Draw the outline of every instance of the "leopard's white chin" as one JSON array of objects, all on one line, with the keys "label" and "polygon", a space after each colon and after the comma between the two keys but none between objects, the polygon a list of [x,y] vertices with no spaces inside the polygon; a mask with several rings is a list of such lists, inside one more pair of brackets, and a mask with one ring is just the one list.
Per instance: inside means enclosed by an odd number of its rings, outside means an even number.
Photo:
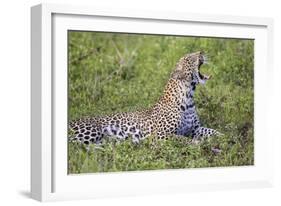
[{"label": "leopard's white chin", "polygon": [[204,85],[205,84],[207,80],[205,79],[200,79],[199,77],[199,83]]}]

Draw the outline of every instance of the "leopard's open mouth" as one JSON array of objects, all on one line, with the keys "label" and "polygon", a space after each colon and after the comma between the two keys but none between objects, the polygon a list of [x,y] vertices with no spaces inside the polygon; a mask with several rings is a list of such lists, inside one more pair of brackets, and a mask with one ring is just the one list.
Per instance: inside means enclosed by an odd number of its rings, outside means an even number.
[{"label": "leopard's open mouth", "polygon": [[206,58],[203,56],[202,56],[203,58],[199,60],[198,73],[198,75],[200,83],[204,83],[211,78],[211,75],[202,74],[200,70],[201,70],[201,66],[206,62]]},{"label": "leopard's open mouth", "polygon": [[200,73],[200,70],[198,73],[201,80],[209,80],[211,77],[211,75],[207,75]]}]

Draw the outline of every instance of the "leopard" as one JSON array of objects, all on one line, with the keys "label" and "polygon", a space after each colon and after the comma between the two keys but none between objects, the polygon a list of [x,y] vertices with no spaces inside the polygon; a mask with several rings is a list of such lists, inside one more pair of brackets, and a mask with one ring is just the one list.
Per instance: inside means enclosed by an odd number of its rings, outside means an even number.
[{"label": "leopard", "polygon": [[207,58],[202,51],[192,53],[188,53],[181,57],[175,65],[160,97],[151,107],[131,112],[120,112],[107,115],[81,118],[70,122],[69,127],[72,134],[71,141],[79,142],[86,145],[93,144],[100,144],[105,137],[118,140],[125,140],[131,138],[133,143],[138,143],[142,140],[152,136],[158,140],[167,139],[171,137],[184,138],[188,138],[194,141],[199,141],[217,135],[222,135],[216,130],[211,128],[203,127],[199,119],[195,105],[194,96],[196,88],[199,84],[205,84],[211,77],[211,75],[202,74],[200,70],[203,64],[207,63]]}]

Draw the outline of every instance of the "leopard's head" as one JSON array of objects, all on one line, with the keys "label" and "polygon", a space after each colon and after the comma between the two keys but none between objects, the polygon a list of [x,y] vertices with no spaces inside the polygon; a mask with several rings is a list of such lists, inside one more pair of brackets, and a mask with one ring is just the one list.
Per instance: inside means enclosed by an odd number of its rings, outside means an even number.
[{"label": "leopard's head", "polygon": [[205,75],[200,72],[200,69],[203,64],[206,63],[206,58],[203,54],[203,52],[197,52],[189,54],[188,54],[181,58],[178,63],[177,62],[176,68],[172,74],[172,78],[174,78],[182,81],[186,81],[190,83],[193,82],[196,84],[200,84],[199,83],[203,84],[212,76]]}]

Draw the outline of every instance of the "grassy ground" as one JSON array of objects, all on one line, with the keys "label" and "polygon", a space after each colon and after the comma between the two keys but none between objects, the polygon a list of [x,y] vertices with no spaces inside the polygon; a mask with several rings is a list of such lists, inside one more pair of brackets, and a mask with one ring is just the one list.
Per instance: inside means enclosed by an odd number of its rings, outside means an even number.
[{"label": "grassy ground", "polygon": [[[209,56],[209,64],[202,67],[202,73],[211,74],[213,78],[204,86],[198,86],[195,94],[196,106],[200,119],[204,126],[214,128],[226,135],[220,137],[216,137],[197,145],[187,145],[174,139],[167,141],[152,142],[149,138],[137,145],[127,141],[120,143],[108,142],[100,148],[93,148],[88,151],[82,146],[76,143],[69,143],[69,173],[80,173],[137,170],[175,168],[186,168],[249,165],[254,164],[254,139],[253,135],[254,105],[253,83],[254,73],[253,56],[254,42],[250,40],[239,40],[229,39],[142,35],[114,34],[87,32],[69,32],[69,119],[71,120],[82,117],[109,114],[114,112],[133,111],[140,108],[145,108],[154,104],[162,93],[165,84],[178,59],[187,53],[202,50]],[[219,154],[213,148],[221,149]]]}]

